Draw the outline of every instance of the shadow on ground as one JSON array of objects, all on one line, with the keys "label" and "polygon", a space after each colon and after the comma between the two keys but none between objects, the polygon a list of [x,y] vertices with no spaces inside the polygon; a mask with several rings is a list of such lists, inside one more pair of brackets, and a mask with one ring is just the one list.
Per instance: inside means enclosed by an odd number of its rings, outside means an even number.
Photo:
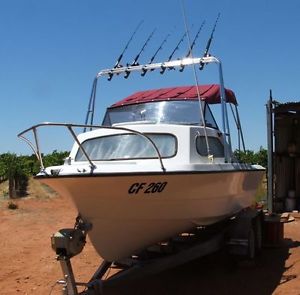
[{"label": "shadow on ground", "polygon": [[211,255],[163,272],[137,280],[126,278],[126,280],[104,288],[104,294],[119,294],[142,295],[155,294],[157,295],[178,294],[182,295],[187,294],[225,295],[239,294],[248,295],[252,294],[261,295],[270,295],[280,283],[284,283],[295,277],[286,277],[282,274],[286,271],[285,262],[289,255],[289,248],[299,247],[299,243],[286,238],[282,246],[275,248],[268,248],[264,249],[259,257],[254,262],[248,262],[244,261],[236,263],[223,251]]}]

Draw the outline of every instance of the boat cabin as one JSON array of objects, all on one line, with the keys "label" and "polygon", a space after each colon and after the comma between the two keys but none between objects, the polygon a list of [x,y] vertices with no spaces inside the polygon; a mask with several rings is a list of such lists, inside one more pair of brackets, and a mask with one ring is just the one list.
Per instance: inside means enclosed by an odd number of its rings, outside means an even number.
[{"label": "boat cabin", "polygon": [[[86,161],[86,156],[83,151],[84,149],[92,161],[106,161],[148,159],[154,159],[160,157],[167,163],[176,156],[176,164],[179,160],[185,163],[208,163],[212,161],[219,163],[224,163],[224,140],[209,105],[220,103],[220,85],[212,85],[190,86],[166,88],[137,92],[109,107],[104,117],[102,125],[109,127],[82,134],[79,137],[83,150],[77,147],[72,153],[72,158],[77,162]],[[226,101],[236,104],[235,94],[230,90],[226,89]],[[202,107],[199,103],[198,92],[200,96]]]}]

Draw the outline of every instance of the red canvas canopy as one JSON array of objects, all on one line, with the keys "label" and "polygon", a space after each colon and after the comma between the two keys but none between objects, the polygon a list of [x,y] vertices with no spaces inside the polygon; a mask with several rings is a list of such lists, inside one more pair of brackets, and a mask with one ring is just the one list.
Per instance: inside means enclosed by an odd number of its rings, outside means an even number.
[{"label": "red canvas canopy", "polygon": [[[149,102],[169,100],[198,100],[197,86],[183,86],[181,87],[177,87],[163,88],[154,90],[150,90],[137,92],[120,101],[116,103],[111,106],[112,108],[127,105]],[[221,102],[220,93],[220,86],[216,84],[212,84],[208,85],[204,85],[198,86],[199,91],[201,100],[206,102],[210,104],[217,104]],[[233,104],[237,105],[236,97],[233,91],[229,89],[225,89],[226,101]]]}]

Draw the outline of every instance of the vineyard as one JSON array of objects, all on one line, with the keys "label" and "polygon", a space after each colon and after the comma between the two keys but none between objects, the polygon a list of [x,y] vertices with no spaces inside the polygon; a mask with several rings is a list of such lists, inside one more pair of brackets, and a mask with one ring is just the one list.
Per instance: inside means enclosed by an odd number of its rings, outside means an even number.
[{"label": "vineyard", "polygon": [[[0,183],[4,181],[8,180],[9,184],[8,194],[9,198],[14,198],[23,197],[27,195],[27,191],[28,181],[29,177],[37,174],[40,170],[40,164],[35,155],[17,155],[13,153],[4,153],[0,155]],[[259,164],[265,167],[267,166],[267,150],[262,148],[257,152],[249,150],[243,152],[236,150],[234,153],[235,157],[241,162],[253,164]],[[55,150],[51,154],[43,155],[43,162],[45,167],[49,166],[60,165],[64,162],[64,159],[68,156],[69,152],[65,151],[59,152]]]},{"label": "vineyard", "polygon": [[[29,177],[37,174],[40,170],[40,164],[35,155],[17,155],[13,153],[4,153],[0,155],[0,183],[8,180],[8,194],[9,198],[14,198],[23,197],[27,195],[27,189]],[[43,158],[45,166],[49,166],[58,165],[62,164],[64,160],[67,156],[69,152],[63,152],[53,151],[51,154],[43,155]]]}]

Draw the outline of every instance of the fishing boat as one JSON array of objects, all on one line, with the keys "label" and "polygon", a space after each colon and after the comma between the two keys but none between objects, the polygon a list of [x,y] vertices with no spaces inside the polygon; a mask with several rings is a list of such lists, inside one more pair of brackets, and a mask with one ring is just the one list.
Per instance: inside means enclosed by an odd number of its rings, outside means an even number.
[{"label": "fishing boat", "polygon": [[[232,148],[229,124],[228,105],[233,112],[240,142],[244,143],[235,95],[233,91],[224,87],[221,62],[215,57],[207,55],[200,58],[187,57],[183,59],[140,65],[136,63],[125,67],[119,65],[99,72],[96,77],[90,102],[90,107],[94,105],[96,81],[102,77],[110,79],[116,75],[128,75],[133,72],[147,73],[154,70],[179,69],[189,66],[202,68],[209,64],[218,64],[220,82],[216,84],[168,87],[137,92],[107,108],[102,125],[88,124],[45,123],[33,126],[18,135],[28,142],[41,162],[41,170],[36,179],[50,186],[60,194],[72,199],[83,221],[93,226],[88,233],[91,241],[99,255],[107,261],[116,261],[130,256],[149,246],[199,226],[208,226],[230,218],[254,203],[254,195],[264,173],[264,168],[258,165],[241,164],[235,159]],[[65,127],[74,138],[74,144],[69,156],[63,165],[44,168],[37,130],[46,126]],[[211,104],[220,104],[222,128],[218,126],[211,109]],[[24,133],[33,132],[35,142],[30,142]],[[85,129],[79,134],[74,133],[77,127]]]}]

